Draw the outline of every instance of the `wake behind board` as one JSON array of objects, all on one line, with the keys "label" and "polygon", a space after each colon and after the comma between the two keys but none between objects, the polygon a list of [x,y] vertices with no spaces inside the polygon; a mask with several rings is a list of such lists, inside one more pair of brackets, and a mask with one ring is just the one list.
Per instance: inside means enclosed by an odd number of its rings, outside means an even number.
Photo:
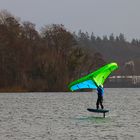
[{"label": "wake behind board", "polygon": [[109,112],[109,110],[100,109],[96,109],[88,108],[86,109],[90,112],[99,113],[103,113],[103,117],[105,117],[105,113]]}]

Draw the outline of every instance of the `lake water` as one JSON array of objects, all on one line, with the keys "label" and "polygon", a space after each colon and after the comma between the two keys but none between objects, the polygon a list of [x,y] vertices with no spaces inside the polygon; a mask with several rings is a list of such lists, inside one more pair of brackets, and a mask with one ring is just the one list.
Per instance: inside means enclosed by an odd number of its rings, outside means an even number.
[{"label": "lake water", "polygon": [[96,100],[97,96],[95,91],[87,93],[67,93],[63,92],[55,93],[1,93],[0,96],[0,140],[140,140],[140,88],[134,89],[119,89],[115,88],[113,89],[105,89],[104,102],[105,108],[110,110],[110,112],[106,114],[106,118],[103,118],[103,114],[98,114],[89,112],[86,110],[89,106],[95,108]]}]

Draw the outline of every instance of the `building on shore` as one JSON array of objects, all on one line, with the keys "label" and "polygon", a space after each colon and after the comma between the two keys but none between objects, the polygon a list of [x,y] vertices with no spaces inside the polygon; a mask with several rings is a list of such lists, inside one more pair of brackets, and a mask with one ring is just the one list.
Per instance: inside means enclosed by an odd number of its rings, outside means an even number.
[{"label": "building on shore", "polygon": [[134,76],[131,75],[129,76],[113,76],[109,77],[106,85],[108,87],[133,87],[131,88],[136,87],[140,87],[140,76],[132,75]]}]

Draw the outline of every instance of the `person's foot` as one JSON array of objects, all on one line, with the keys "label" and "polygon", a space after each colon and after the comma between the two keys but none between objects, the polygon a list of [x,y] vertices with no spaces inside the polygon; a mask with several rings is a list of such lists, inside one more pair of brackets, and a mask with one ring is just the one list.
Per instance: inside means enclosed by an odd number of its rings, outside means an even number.
[{"label": "person's foot", "polygon": [[99,108],[99,106],[96,106],[97,111]]}]

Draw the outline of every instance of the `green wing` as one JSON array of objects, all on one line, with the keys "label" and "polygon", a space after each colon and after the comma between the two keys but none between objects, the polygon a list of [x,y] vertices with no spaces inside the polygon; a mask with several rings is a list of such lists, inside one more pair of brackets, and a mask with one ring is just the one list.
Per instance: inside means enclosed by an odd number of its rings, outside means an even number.
[{"label": "green wing", "polygon": [[71,91],[75,91],[75,90],[88,88],[95,89],[98,87],[96,86],[103,85],[106,79],[112,72],[118,68],[118,67],[117,63],[111,63],[109,64],[108,64],[102,67],[94,72],[91,73],[73,82],[68,85],[70,86],[68,86]]}]

